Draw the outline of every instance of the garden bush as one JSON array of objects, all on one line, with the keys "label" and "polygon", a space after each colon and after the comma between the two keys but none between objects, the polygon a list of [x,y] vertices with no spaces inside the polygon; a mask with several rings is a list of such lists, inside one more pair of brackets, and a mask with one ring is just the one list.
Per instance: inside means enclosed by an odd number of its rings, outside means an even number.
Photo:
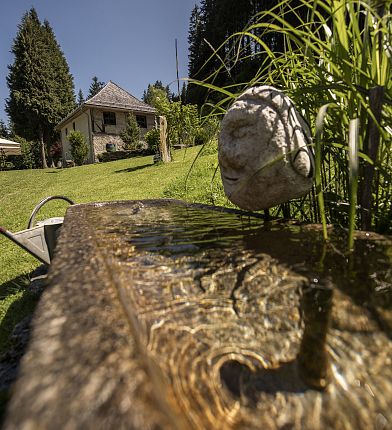
[{"label": "garden bush", "polygon": [[71,154],[74,161],[77,165],[82,165],[86,161],[89,151],[86,139],[84,135],[80,131],[76,130],[71,132],[68,136],[68,139],[71,145]]},{"label": "garden bush", "polygon": [[150,151],[155,153],[159,152],[160,134],[160,130],[155,128],[150,130],[144,135],[144,138],[147,144]]},{"label": "garden bush", "polygon": [[123,149],[127,150],[136,150],[141,149],[142,145],[140,133],[140,128],[136,120],[135,115],[129,113],[127,120],[126,128],[119,134],[124,143]]}]

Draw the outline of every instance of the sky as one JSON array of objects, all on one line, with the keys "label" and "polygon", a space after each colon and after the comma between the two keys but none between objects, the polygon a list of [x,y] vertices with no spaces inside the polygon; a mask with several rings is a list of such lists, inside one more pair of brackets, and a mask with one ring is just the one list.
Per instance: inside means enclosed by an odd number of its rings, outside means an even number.
[{"label": "sky", "polygon": [[187,39],[190,13],[197,0],[66,0],[5,0],[1,6],[0,31],[0,116],[7,124],[8,118],[4,110],[5,100],[9,95],[6,79],[8,72],[8,65],[13,63],[13,56],[10,51],[20,23],[25,12],[34,6],[41,21],[48,20],[55,34],[67,61],[74,80],[76,95],[81,88],[86,98],[93,75],[97,76],[100,81],[107,82],[111,80],[140,99],[148,84],[160,79],[164,85],[171,84],[170,89],[177,93],[175,50],[175,39],[178,39],[179,71],[180,78],[187,77],[188,51]]}]

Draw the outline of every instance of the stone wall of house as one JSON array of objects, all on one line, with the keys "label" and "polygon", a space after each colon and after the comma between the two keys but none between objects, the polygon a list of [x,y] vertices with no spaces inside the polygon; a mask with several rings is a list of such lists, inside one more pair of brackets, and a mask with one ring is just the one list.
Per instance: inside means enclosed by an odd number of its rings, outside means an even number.
[{"label": "stone wall of house", "polygon": [[106,144],[113,143],[116,145],[116,149],[118,150],[122,150],[123,148],[124,143],[120,137],[120,136],[112,134],[96,133],[97,134],[93,134],[93,144],[95,156],[103,152],[106,152]]},{"label": "stone wall of house", "polygon": [[[90,110],[91,118],[91,126],[93,130],[92,137],[92,146],[94,150],[94,161],[97,161],[97,155],[106,152],[106,144],[112,143],[116,145],[116,150],[122,150],[124,143],[119,135],[126,127],[127,117],[130,112],[110,110],[116,114],[116,125],[103,125],[103,112],[109,111],[109,109],[99,109],[95,108]],[[155,114],[137,113],[146,117],[146,128],[140,128],[142,141],[145,133],[149,130],[155,127]]]},{"label": "stone wall of house", "polygon": [[[91,115],[93,127],[93,132],[98,133],[104,132],[104,133],[112,135],[120,134],[126,127],[127,119],[129,112],[127,111],[120,111],[112,109],[101,109],[95,108],[91,110]],[[155,115],[150,113],[134,112],[134,114],[146,117],[146,122],[147,128],[141,128],[141,133],[143,136],[145,132],[155,127]],[[116,119],[116,125],[104,125],[104,121],[103,116],[104,112],[111,112],[115,113]]]}]

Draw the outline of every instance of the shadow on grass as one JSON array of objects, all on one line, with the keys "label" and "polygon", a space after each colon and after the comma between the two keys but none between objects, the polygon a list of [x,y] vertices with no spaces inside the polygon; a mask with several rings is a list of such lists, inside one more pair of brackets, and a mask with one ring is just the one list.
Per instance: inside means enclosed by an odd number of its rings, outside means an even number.
[{"label": "shadow on grass", "polygon": [[132,167],[115,171],[114,173],[130,173],[135,171],[144,169],[150,167],[154,166],[153,162],[152,164],[150,164],[139,166]]},{"label": "shadow on grass", "polygon": [[30,325],[32,317],[42,292],[43,286],[42,281],[34,287],[30,286],[30,281],[38,276],[44,275],[46,269],[42,266],[29,274],[20,276],[12,280],[0,285],[0,305],[6,306],[7,301],[11,302],[3,318],[0,323],[0,427],[2,426],[5,415],[6,407],[10,397],[10,391],[11,387],[18,375],[20,361],[24,354],[30,338]]}]

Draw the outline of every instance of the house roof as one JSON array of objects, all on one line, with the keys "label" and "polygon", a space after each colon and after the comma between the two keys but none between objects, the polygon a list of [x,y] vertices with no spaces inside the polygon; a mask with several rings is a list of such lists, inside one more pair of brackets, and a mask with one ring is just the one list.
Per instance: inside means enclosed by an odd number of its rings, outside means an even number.
[{"label": "house roof", "polygon": [[86,105],[108,107],[127,109],[154,113],[155,109],[151,106],[141,101],[123,89],[113,82],[109,81],[96,95],[89,99],[84,103]]},{"label": "house roof", "polygon": [[0,149],[7,155],[20,155],[21,153],[20,143],[8,140],[9,139],[0,138]]},{"label": "house roof", "polygon": [[140,100],[110,80],[98,93],[86,101],[80,106],[73,111],[59,123],[56,127],[58,129],[67,122],[89,108],[90,107],[96,107],[114,109],[146,113],[155,113],[156,109]]}]

